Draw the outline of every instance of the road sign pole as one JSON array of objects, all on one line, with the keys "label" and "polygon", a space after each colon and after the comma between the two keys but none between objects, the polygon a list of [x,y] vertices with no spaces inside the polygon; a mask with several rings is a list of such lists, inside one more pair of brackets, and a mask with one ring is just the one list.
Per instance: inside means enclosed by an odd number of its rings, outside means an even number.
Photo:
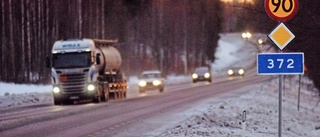
[{"label": "road sign pole", "polygon": [[279,112],[278,125],[279,123],[278,128],[278,133],[279,137],[281,137],[282,125],[282,85],[283,75],[279,75]]},{"label": "road sign pole", "polygon": [[[278,121],[278,137],[281,137],[282,135],[282,97],[283,81],[283,75],[279,75],[279,113],[278,118],[279,116]],[[282,50],[279,50],[279,53],[282,53]]]},{"label": "road sign pole", "polygon": [[299,75],[299,82],[298,95],[298,104],[297,109],[299,112],[300,102],[300,95],[301,81],[301,75]]}]

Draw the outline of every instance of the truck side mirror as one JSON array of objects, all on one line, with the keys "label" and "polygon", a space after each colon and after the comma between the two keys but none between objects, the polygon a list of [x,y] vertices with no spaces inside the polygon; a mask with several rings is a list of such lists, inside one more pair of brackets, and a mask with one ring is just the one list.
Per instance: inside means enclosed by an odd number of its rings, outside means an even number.
[{"label": "truck side mirror", "polygon": [[47,55],[46,60],[46,66],[47,68],[51,68],[50,56],[49,58]]},{"label": "truck side mirror", "polygon": [[99,65],[100,65],[101,61],[100,63],[100,53],[97,53],[96,56],[96,64]]}]

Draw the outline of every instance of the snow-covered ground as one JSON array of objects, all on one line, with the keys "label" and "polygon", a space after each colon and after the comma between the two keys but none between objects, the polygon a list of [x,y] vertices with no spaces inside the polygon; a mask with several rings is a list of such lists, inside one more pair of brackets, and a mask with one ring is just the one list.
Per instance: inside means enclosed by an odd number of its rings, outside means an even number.
[{"label": "snow-covered ground", "polygon": [[[267,82],[249,86],[238,90],[242,92],[241,96],[235,97],[222,98],[215,101],[215,103],[211,103],[200,111],[193,112],[183,121],[178,121],[176,125],[168,126],[171,127],[159,136],[174,136],[178,137],[183,136],[241,136],[243,135],[251,137],[277,136],[278,132],[278,80],[275,79]],[[301,87],[301,96],[300,111],[297,110],[298,82],[298,76],[285,77],[284,85],[282,121],[282,135],[290,137],[320,137],[320,110],[318,104],[320,98],[313,86],[312,82],[303,76],[303,83]],[[225,75],[225,69],[231,66],[242,66],[246,68],[252,67],[255,62],[256,54],[258,50],[252,44],[255,40],[244,42],[239,33],[233,33],[229,34],[224,34],[219,42],[219,46],[215,55],[217,59],[212,65],[214,76],[218,76]],[[9,83],[0,83],[0,109],[3,108],[37,104],[53,104],[53,100],[51,90],[51,85],[21,85]],[[190,76],[168,76],[166,83],[175,84],[191,82]],[[241,123],[242,113],[246,109],[246,130],[243,132]],[[137,77],[133,76],[128,79],[130,93],[130,85],[137,84]],[[257,38],[264,36],[260,34]]]},{"label": "snow-covered ground", "polygon": [[[178,122],[178,124],[173,125],[159,136],[164,137],[179,137],[183,136],[200,137],[236,137],[240,136],[255,137],[273,137],[278,136],[278,111],[279,113],[278,103],[279,99],[278,94],[278,78],[270,81],[246,87],[239,89],[234,92],[241,92],[241,96],[236,96],[225,98],[214,98],[214,101],[206,101],[208,107],[204,108],[197,108],[191,111],[193,112],[185,120]],[[301,89],[299,112],[297,109],[298,103],[298,76],[288,78],[285,78],[285,86],[282,103],[282,136],[287,137],[320,137],[320,109],[317,103],[319,103],[319,98],[318,93],[314,90],[309,90],[313,83],[306,78],[303,78],[303,83]],[[246,127],[243,129],[242,117],[243,111],[246,111]]]}]

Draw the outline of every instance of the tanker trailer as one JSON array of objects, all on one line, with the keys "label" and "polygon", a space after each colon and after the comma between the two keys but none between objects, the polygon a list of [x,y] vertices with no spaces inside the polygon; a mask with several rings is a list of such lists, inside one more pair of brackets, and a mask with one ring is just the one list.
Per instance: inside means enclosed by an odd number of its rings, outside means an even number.
[{"label": "tanker trailer", "polygon": [[108,101],[110,97],[115,99],[126,98],[126,80],[120,70],[121,68],[121,56],[118,50],[112,46],[118,43],[114,40],[81,39],[71,40],[61,40],[54,43],[52,50],[52,58],[47,60],[47,66],[51,68],[52,73],[52,77],[54,104],[56,105],[69,103],[82,100],[91,100],[96,103],[103,101]]}]

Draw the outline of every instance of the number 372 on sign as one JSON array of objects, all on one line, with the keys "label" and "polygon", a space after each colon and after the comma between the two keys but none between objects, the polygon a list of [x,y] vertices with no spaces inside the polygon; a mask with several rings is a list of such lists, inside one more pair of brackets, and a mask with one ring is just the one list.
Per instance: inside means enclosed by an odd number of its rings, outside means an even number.
[{"label": "number 372 on sign", "polygon": [[257,70],[259,75],[276,75],[283,74],[288,75],[297,74],[303,74],[304,72],[304,54],[302,53],[261,53],[257,55]]}]

